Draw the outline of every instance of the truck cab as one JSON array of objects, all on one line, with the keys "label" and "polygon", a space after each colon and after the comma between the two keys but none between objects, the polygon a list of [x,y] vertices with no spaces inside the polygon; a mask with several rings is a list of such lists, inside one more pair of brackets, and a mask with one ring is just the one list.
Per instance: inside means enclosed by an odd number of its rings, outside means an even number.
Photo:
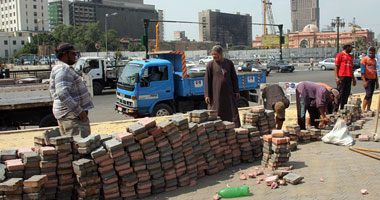
[{"label": "truck cab", "polygon": [[92,80],[93,90],[94,95],[100,95],[105,87],[115,88],[116,86],[118,76],[123,67],[118,65],[110,65],[108,60],[104,58],[98,57],[80,57],[75,65],[74,69],[80,73],[85,73],[91,76]]},{"label": "truck cab", "polygon": [[161,59],[151,59],[147,60],[133,61],[125,65],[125,69],[120,76],[117,86],[117,92],[118,104],[125,105],[116,107],[120,112],[124,110],[128,115],[136,117],[144,113],[152,113],[154,109],[162,115],[168,115],[173,113],[173,109],[163,103],[161,105],[155,106],[160,102],[171,101],[174,98],[173,69],[172,65],[169,61]]}]

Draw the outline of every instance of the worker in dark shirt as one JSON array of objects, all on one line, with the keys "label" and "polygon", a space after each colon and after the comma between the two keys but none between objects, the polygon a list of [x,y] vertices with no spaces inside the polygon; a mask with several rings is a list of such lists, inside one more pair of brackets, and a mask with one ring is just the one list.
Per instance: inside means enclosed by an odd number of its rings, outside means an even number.
[{"label": "worker in dark shirt", "polygon": [[270,85],[272,86],[265,87],[263,91],[262,96],[264,103],[264,108],[270,110],[274,110],[276,114],[276,119],[277,129],[282,129],[283,122],[285,121],[285,109],[289,107],[290,102],[289,101],[286,97],[281,87],[277,85]]},{"label": "worker in dark shirt", "polygon": [[[330,120],[326,116],[327,112],[328,114],[327,108],[329,103],[334,101],[338,104],[339,96],[339,92],[336,90],[329,91],[323,86],[313,82],[305,81],[299,83],[296,87],[297,116],[299,125],[302,130],[306,130],[305,122],[306,110],[310,116],[310,125],[317,127],[322,127]],[[318,124],[317,119],[323,120]]]}]

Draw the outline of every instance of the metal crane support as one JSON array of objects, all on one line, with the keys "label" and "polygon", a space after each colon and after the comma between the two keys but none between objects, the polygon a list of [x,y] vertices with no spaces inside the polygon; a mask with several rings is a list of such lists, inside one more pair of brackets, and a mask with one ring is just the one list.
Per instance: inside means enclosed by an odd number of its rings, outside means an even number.
[{"label": "metal crane support", "polygon": [[[264,0],[262,1],[263,5],[263,24],[274,24],[274,17],[271,6],[273,4],[269,1],[271,0]],[[268,32],[267,25],[264,25],[264,35],[268,35]],[[275,27],[271,26],[270,27],[271,34],[275,34]]]}]

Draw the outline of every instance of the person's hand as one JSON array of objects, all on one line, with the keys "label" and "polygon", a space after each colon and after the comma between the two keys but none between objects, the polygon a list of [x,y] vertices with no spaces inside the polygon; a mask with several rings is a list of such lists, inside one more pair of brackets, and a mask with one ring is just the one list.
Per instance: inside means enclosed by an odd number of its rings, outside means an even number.
[{"label": "person's hand", "polygon": [[355,85],[356,87],[356,80],[354,76],[352,82],[354,87]]},{"label": "person's hand", "polygon": [[379,84],[377,80],[376,82],[376,89],[380,88],[379,87]]},{"label": "person's hand", "polygon": [[341,82],[339,78],[336,78],[336,85],[338,86],[340,83]]},{"label": "person's hand", "polygon": [[240,93],[235,93],[235,97],[237,100],[240,99]]},{"label": "person's hand", "polygon": [[209,97],[205,97],[205,100],[206,104],[210,104],[210,98]]},{"label": "person's hand", "polygon": [[368,82],[365,80],[363,80],[363,84],[364,88],[367,88],[368,86]]},{"label": "person's hand", "polygon": [[88,114],[84,111],[83,111],[79,114],[78,118],[82,121],[84,121],[86,119],[87,115]]}]

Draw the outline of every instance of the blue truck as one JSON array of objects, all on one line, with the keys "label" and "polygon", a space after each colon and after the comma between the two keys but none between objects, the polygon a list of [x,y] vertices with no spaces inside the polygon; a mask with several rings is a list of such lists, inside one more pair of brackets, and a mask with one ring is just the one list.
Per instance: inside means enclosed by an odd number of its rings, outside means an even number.
[{"label": "blue truck", "polygon": [[[170,115],[174,113],[191,111],[197,109],[205,109],[207,106],[204,101],[204,75],[200,75],[196,77],[189,76],[186,63],[184,52],[180,51],[156,52],[150,53],[150,59],[142,60],[135,60],[128,63],[123,70],[118,80],[116,93],[117,97],[117,101],[115,104],[115,110],[121,114],[132,117],[157,116],[161,116]],[[242,73],[238,73],[239,86],[241,97],[238,102],[238,107],[244,107],[249,106],[249,100],[252,100],[252,94],[259,90],[260,83],[266,83],[266,76],[265,72],[246,72]]]}]

